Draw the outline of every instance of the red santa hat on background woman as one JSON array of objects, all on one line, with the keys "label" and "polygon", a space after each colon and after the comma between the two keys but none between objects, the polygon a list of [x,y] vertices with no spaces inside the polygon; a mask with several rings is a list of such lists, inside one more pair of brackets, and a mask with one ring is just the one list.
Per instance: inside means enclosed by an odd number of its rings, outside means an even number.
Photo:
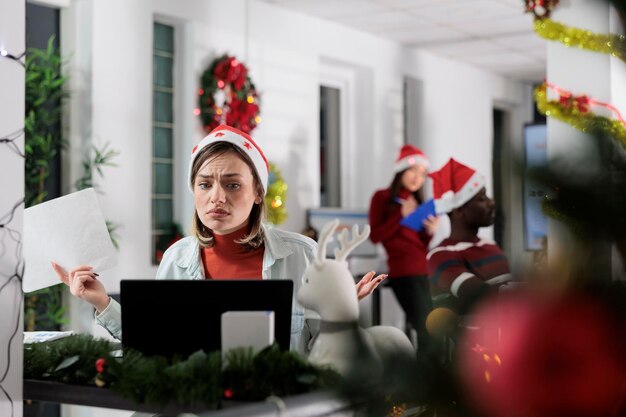
[{"label": "red santa hat on background woman", "polygon": [[435,206],[436,213],[449,213],[454,209],[462,206],[474,197],[486,184],[486,178],[475,170],[451,158],[448,162],[439,170],[429,174],[433,182],[433,194]]},{"label": "red santa hat on background woman", "polygon": [[420,165],[427,169],[429,165],[429,162],[425,154],[418,148],[414,146],[410,145],[403,145],[399,152],[397,159],[394,165],[394,171],[396,174],[401,172],[412,166],[416,165]]}]

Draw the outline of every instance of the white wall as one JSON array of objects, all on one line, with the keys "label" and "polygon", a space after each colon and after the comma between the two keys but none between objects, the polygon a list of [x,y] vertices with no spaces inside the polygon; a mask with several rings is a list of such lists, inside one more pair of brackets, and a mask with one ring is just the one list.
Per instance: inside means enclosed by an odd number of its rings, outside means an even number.
[{"label": "white wall", "polygon": [[[522,128],[523,122],[529,121],[531,113],[528,109],[532,109],[527,85],[510,81],[478,69],[457,63],[446,58],[435,57],[426,53],[415,51],[411,68],[411,75],[424,81],[424,113],[421,117],[421,146],[430,159],[433,169],[439,169],[451,156],[482,173],[488,178],[487,192],[493,196],[492,181],[493,114],[493,107],[506,108],[512,120],[508,137],[512,144],[521,142]],[[449,225],[444,217],[443,224],[435,240],[447,235],[449,230]],[[485,237],[492,237],[492,229],[481,229],[480,234]],[[510,196],[521,206],[522,193]],[[512,219],[522,213],[506,213]]]},{"label": "white wall", "polygon": [[174,2],[165,0],[107,1],[81,0],[93,4],[91,19],[92,105],[92,138],[111,142],[113,148],[120,150],[119,167],[107,170],[102,201],[107,218],[122,224],[119,277],[153,277],[155,269],[150,263],[151,35],[152,21],[156,17],[176,24],[181,41],[179,48],[180,72],[177,123],[180,135],[176,140],[180,169],[176,181],[178,204],[176,211],[177,220],[187,227],[193,207],[184,176],[187,152],[203,134],[193,112],[198,77],[213,58],[224,52],[235,54],[249,66],[251,75],[262,95],[262,123],[253,133],[271,161],[276,163],[289,185],[287,207],[290,217],[282,227],[299,232],[304,226],[306,208],[319,204],[319,138],[319,86],[325,69],[332,66],[348,73],[352,81],[350,135],[345,144],[349,157],[342,181],[350,190],[345,206],[367,208],[373,190],[387,185],[391,178],[391,165],[402,139],[398,126],[401,119],[402,76],[409,75],[424,82],[422,145],[436,169],[453,156],[491,177],[492,111],[494,105],[505,103],[514,121],[511,140],[520,141],[521,123],[528,119],[529,97],[526,86],[469,66],[423,52],[407,50],[380,38],[253,0],[219,1],[193,0]]},{"label": "white wall", "polygon": [[[23,336],[21,331],[23,327],[23,297],[21,285],[21,276],[23,272],[23,264],[21,248],[23,220],[24,181],[24,158],[18,154],[24,152],[23,135],[19,135],[12,144],[0,143],[0,188],[2,195],[0,202],[0,288],[0,416],[22,417],[22,403],[22,386]],[[24,113],[24,68],[17,62],[0,57],[0,138],[4,138],[23,129]],[[17,56],[25,51],[25,2],[18,0],[4,0],[0,6],[0,49]]]}]

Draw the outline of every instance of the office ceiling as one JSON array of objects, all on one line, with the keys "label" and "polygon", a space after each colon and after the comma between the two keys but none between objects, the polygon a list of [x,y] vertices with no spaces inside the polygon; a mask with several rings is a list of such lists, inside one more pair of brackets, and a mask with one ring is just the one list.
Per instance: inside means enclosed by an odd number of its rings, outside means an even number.
[{"label": "office ceiling", "polygon": [[546,44],[533,30],[533,16],[524,12],[524,2],[520,0],[263,0],[275,5],[308,15],[328,20],[391,40],[410,48],[419,48],[519,80],[539,81],[544,78],[546,63]]}]

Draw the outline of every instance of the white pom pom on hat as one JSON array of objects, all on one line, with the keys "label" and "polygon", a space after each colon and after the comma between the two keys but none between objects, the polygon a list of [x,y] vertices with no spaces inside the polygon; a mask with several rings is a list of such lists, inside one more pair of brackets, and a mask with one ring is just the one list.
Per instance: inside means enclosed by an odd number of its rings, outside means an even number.
[{"label": "white pom pom on hat", "polygon": [[403,145],[399,152],[398,156],[394,165],[394,171],[396,174],[403,171],[408,168],[414,165],[420,165],[427,169],[429,166],[429,162],[425,154],[418,148],[412,145]]},{"label": "white pom pom on hat", "polygon": [[228,142],[238,147],[246,153],[252,161],[257,174],[261,182],[265,195],[267,191],[269,172],[269,164],[262,150],[249,135],[235,128],[225,125],[220,125],[214,129],[195,146],[192,150],[189,165],[188,177],[189,181],[189,188],[193,193],[193,184],[192,171],[194,162],[196,158],[206,146],[212,143],[219,142]]}]

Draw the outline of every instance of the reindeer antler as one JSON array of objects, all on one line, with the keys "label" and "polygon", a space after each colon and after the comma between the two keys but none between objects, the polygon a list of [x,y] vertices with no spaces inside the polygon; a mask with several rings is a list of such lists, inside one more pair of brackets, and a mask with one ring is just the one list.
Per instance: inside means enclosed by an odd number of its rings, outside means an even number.
[{"label": "reindeer antler", "polygon": [[358,229],[358,225],[354,224],[352,232],[353,236],[352,240],[348,240],[348,234],[346,229],[342,230],[339,238],[341,249],[337,248],[335,250],[335,259],[338,261],[345,261],[349,253],[356,247],[361,243],[367,239],[370,233],[370,225],[365,225],[363,232],[359,235]]},{"label": "reindeer antler", "polygon": [[314,262],[319,268],[326,258],[326,251],[327,245],[332,239],[333,234],[339,223],[339,219],[334,219],[334,220],[324,225],[324,226],[320,234],[318,245],[318,250],[316,259]]}]

